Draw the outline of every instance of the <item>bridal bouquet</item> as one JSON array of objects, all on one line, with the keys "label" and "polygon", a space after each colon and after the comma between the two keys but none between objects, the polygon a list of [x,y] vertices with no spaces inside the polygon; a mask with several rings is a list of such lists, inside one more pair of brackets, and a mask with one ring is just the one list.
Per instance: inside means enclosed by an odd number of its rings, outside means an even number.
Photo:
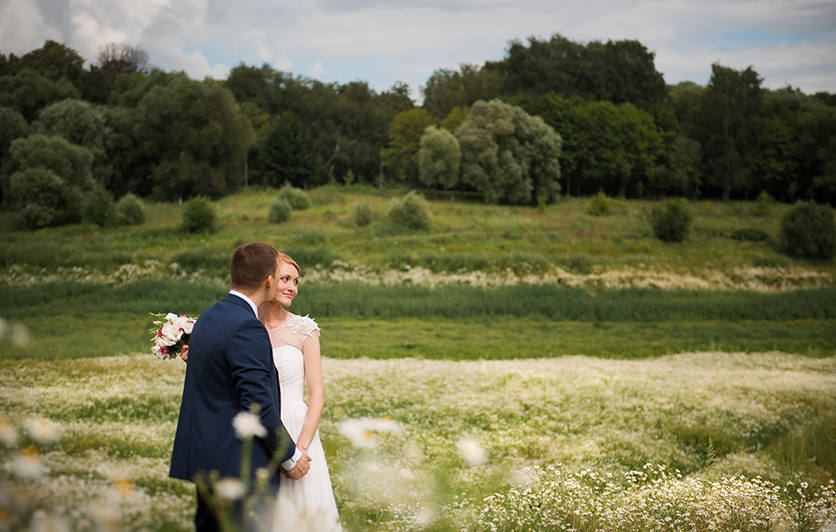
[{"label": "bridal bouquet", "polygon": [[185,315],[178,316],[172,313],[165,315],[152,313],[151,315],[158,319],[153,321],[154,327],[149,331],[154,334],[152,351],[158,358],[165,359],[177,358],[183,346],[188,344],[190,335],[192,331],[196,318],[191,318]]}]

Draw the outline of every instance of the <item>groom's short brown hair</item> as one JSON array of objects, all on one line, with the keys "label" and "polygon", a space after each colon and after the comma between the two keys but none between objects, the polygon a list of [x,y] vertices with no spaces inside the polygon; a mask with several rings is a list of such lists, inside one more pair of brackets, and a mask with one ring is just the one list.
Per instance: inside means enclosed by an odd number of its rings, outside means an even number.
[{"label": "groom's short brown hair", "polygon": [[271,245],[260,242],[250,242],[238,246],[233,253],[230,265],[231,288],[235,289],[254,290],[258,289],[269,275],[275,275],[278,263],[278,251]]}]

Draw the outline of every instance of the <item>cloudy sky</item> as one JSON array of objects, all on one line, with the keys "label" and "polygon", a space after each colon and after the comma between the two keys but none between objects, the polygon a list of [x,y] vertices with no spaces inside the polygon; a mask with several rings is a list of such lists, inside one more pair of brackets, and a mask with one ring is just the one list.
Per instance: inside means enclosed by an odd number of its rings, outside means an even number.
[{"label": "cloudy sky", "polygon": [[367,81],[380,92],[399,80],[409,84],[418,100],[418,90],[436,69],[503,58],[508,41],[535,36],[546,38],[557,32],[575,41],[636,39],[656,53],[656,65],[668,84],[687,80],[706,84],[713,61],[738,69],[752,65],[770,89],[791,85],[809,93],[820,91],[836,92],[836,0],[649,0],[635,3],[623,0],[416,0],[35,0],[0,0],[0,53],[22,55],[51,39],[68,45],[93,62],[101,45],[111,42],[124,42],[148,50],[151,64],[166,70],[185,70],[192,78],[224,78],[235,64],[270,64],[276,68],[328,82]]}]

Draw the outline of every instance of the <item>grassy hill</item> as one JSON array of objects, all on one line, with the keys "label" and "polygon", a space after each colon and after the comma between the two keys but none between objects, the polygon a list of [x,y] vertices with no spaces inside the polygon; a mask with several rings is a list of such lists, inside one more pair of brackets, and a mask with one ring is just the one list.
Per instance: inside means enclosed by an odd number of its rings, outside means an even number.
[{"label": "grassy hill", "polygon": [[[385,215],[390,199],[406,191],[390,189],[385,197],[369,186],[326,186],[311,191],[314,208],[294,213],[289,223],[267,223],[267,210],[277,191],[253,187],[216,202],[220,231],[204,236],[180,231],[180,205],[148,202],[146,224],[127,228],[102,228],[81,224],[30,232],[16,229],[11,212],[0,215],[0,317],[26,323],[34,337],[26,350],[2,344],[3,356],[75,357],[147,350],[148,312],[172,311],[196,314],[224,294],[229,256],[236,245],[251,240],[267,241],[297,259],[303,266],[301,293],[292,311],[311,314],[333,331],[328,356],[344,357],[515,358],[579,353],[615,357],[649,356],[685,350],[781,350],[827,357],[836,348],[836,299],[833,295],[836,263],[791,259],[778,250],[779,219],[788,206],[777,205],[770,216],[756,216],[753,202],[690,202],[694,219],[690,236],[683,244],[666,244],[653,237],[648,218],[655,201],[614,200],[614,213],[598,218],[587,213],[588,200],[571,198],[545,208],[486,205],[472,198],[446,192],[430,203],[434,218],[428,231],[406,231],[390,226]],[[771,238],[761,242],[735,240],[730,235],[744,228],[759,229]],[[366,201],[375,215],[366,228],[354,224],[354,209]],[[105,319],[120,323],[119,329],[96,328],[96,322]],[[803,289],[795,295],[779,295],[789,289]]]}]

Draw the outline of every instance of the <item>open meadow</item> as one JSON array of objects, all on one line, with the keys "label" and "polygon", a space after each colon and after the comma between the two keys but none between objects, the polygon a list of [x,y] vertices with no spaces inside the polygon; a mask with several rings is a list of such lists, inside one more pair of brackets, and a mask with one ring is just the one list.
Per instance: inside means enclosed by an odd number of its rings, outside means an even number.
[{"label": "open meadow", "polygon": [[[577,356],[527,360],[481,361],[436,361],[417,358],[324,360],[327,400],[321,430],[343,519],[349,530],[520,530],[520,521],[533,530],[817,530],[836,520],[836,498],[827,468],[834,463],[833,431],[836,384],[835,358],[814,359],[785,354],[695,353],[632,361],[619,361]],[[119,522],[125,530],[189,530],[193,506],[193,486],[166,478],[185,364],[137,355],[70,360],[3,362],[0,384],[7,469],[2,474],[11,530],[24,525],[36,507],[73,525],[74,530],[98,530],[102,523]],[[8,445],[12,430],[17,430],[17,445]]]},{"label": "open meadow", "polygon": [[[434,217],[428,231],[400,230],[386,223],[389,200],[370,187],[326,186],[310,191],[314,205],[281,224],[267,223],[267,208],[277,191],[252,187],[216,202],[220,230],[209,235],[182,232],[178,205],[147,203],[145,225],[107,229],[82,224],[28,231],[18,229],[10,212],[0,212],[0,474],[0,530],[43,530],[46,524],[76,530],[191,530],[194,487],[166,476],[186,367],[180,360],[161,361],[151,355],[151,312],[198,314],[226,293],[228,260],[236,244],[261,239],[292,255],[303,266],[299,294],[290,311],[314,317],[322,327],[326,405],[320,428],[343,522],[351,531],[672,530],[812,531],[836,528],[836,291],[836,263],[789,258],[778,249],[779,218],[788,206],[777,204],[769,216],[756,216],[753,202],[690,202],[694,218],[690,238],[678,245],[655,240],[647,217],[655,201],[613,200],[614,213],[597,218],[587,213],[588,199],[569,199],[543,208],[494,206],[446,193],[429,202]],[[362,201],[372,207],[373,223],[358,228],[353,213]],[[736,230],[762,230],[770,238],[755,242],[731,238]]]}]

